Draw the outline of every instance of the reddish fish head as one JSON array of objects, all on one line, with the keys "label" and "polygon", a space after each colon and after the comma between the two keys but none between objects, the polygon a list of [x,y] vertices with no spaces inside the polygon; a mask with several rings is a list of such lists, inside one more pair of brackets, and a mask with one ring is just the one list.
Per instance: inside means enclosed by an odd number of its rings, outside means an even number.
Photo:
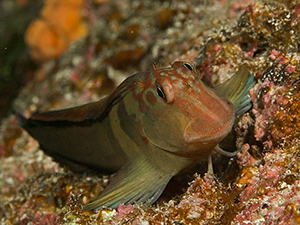
[{"label": "reddish fish head", "polygon": [[176,61],[169,68],[159,69],[140,75],[139,80],[136,84],[133,95],[139,104],[139,115],[142,135],[147,138],[149,142],[166,151],[185,157],[205,157],[210,154],[214,147],[229,133],[232,128],[234,117],[234,109],[231,102],[218,96],[212,89],[206,86],[201,82],[199,73],[195,69],[190,63]]}]

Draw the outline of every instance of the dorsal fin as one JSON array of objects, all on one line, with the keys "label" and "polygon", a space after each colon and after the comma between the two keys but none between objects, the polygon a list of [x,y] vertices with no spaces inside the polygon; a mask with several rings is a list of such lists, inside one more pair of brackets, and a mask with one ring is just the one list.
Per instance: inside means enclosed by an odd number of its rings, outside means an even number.
[{"label": "dorsal fin", "polygon": [[173,66],[173,65],[169,59],[168,57],[164,56],[164,57],[171,67]]},{"label": "dorsal fin", "polygon": [[112,94],[98,101],[75,107],[62,110],[58,110],[41,113],[37,112],[33,114],[30,118],[30,120],[43,121],[47,122],[54,121],[63,121],[80,122],[84,120],[91,119],[97,119],[101,117],[106,116],[113,106],[119,102],[131,89],[130,87],[134,82],[136,76],[129,77],[121,84],[116,88]]}]

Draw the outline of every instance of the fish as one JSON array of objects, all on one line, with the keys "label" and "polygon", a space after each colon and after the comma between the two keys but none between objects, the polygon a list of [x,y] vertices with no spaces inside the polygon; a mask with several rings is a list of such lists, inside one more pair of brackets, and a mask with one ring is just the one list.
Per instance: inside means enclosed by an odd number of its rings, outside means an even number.
[{"label": "fish", "polygon": [[247,91],[253,86],[254,80],[246,66],[242,67],[240,71],[231,79],[213,89],[207,86],[202,82],[200,73],[190,62],[176,61],[165,68],[154,66],[153,70],[137,73],[127,78],[108,96],[98,101],[71,108],[46,112],[35,112],[29,119],[17,113],[20,126],[39,142],[40,148],[57,162],[68,167],[74,172],[81,173],[96,171],[102,174],[116,174],[97,199],[83,206],[83,210],[97,210],[104,207],[116,208],[121,204],[143,203],[148,205],[154,203],[159,197],[172,177],[190,167],[195,165],[202,159],[209,158],[213,151],[230,156],[237,154],[219,149],[218,145],[232,129],[237,114],[247,111],[251,106]]}]

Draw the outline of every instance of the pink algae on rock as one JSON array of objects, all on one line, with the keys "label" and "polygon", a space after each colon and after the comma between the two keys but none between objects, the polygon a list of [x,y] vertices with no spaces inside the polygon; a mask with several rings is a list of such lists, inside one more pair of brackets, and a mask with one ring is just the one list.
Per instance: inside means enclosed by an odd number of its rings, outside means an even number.
[{"label": "pink algae on rock", "polygon": [[[96,198],[109,181],[109,177],[75,175],[64,169],[60,168],[39,150],[36,142],[29,138],[26,133],[15,127],[15,119],[10,118],[3,122],[0,144],[0,152],[4,167],[1,179],[11,183],[1,182],[1,222],[13,221],[17,223],[57,223],[68,224],[76,222],[81,223],[110,224],[300,224],[300,178],[299,139],[300,135],[299,54],[298,50],[300,27],[299,13],[300,5],[297,1],[286,1],[258,2],[247,6],[235,25],[223,24],[214,29],[201,30],[199,24],[203,24],[198,12],[201,8],[189,6],[187,2],[170,5],[156,1],[135,2],[131,7],[136,7],[134,13],[128,10],[128,1],[110,1],[103,3],[95,1],[98,7],[90,11],[95,13],[94,19],[100,21],[91,32],[90,36],[78,43],[58,60],[60,65],[47,64],[44,71],[35,76],[36,82],[27,86],[14,104],[27,113],[40,109],[49,109],[96,100],[103,94],[108,93],[121,77],[150,67],[153,61],[161,59],[159,54],[170,57],[191,60],[204,76],[204,81],[208,84],[214,85],[222,82],[234,75],[243,64],[247,64],[250,71],[257,79],[257,83],[250,92],[253,106],[251,110],[238,118],[234,130],[230,148],[241,150],[237,157],[229,160],[215,155],[214,167],[217,172],[214,179],[201,175],[196,176],[187,189],[182,186],[184,194],[170,200],[150,206],[139,205],[119,206],[117,210],[103,209],[97,212],[87,212],[82,210],[82,205]],[[230,14],[233,18],[236,11],[239,15],[242,7],[246,3],[231,5]],[[156,6],[159,10],[155,11],[158,21],[150,19]],[[206,164],[202,162],[198,168],[206,168]],[[198,173],[205,173],[207,169],[198,169]],[[22,181],[22,187],[18,189],[17,181]],[[225,140],[222,144],[226,147],[229,140]],[[107,33],[99,32],[105,28]],[[170,11],[167,7],[176,7]]]}]

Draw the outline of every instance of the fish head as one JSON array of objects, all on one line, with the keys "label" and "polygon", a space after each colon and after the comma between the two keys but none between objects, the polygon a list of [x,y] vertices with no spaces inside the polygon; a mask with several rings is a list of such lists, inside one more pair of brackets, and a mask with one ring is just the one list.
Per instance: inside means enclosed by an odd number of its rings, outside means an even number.
[{"label": "fish head", "polygon": [[142,135],[151,143],[164,150],[184,157],[205,157],[210,154],[214,147],[231,131],[234,120],[234,109],[231,102],[217,95],[214,90],[204,85],[200,78],[199,72],[189,63],[176,61],[170,67],[162,69],[157,69],[141,76],[137,85],[135,92],[135,99],[139,102],[140,122]]}]

